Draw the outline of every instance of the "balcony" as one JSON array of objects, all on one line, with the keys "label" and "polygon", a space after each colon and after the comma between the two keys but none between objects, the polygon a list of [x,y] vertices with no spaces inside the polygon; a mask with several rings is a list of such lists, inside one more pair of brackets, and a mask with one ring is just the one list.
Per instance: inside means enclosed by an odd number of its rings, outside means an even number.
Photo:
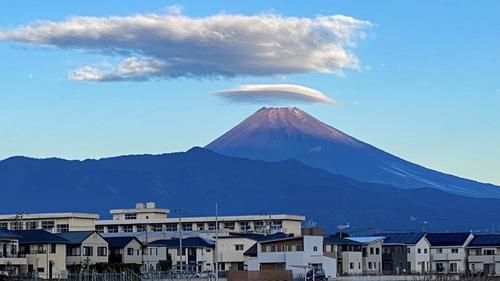
[{"label": "balcony", "polygon": [[21,255],[12,255],[10,256],[0,256],[0,265],[22,265],[27,264],[27,259]]}]

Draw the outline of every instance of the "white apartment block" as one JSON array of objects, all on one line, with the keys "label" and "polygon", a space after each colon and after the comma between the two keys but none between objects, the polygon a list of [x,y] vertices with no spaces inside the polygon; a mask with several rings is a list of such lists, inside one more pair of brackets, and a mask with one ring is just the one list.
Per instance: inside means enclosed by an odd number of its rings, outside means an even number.
[{"label": "white apartment block", "polygon": [[428,233],[426,237],[431,246],[430,250],[431,270],[434,273],[464,273],[467,268],[467,250],[466,248],[470,242],[475,236],[471,233]]},{"label": "white apartment block", "polygon": [[17,230],[27,230],[42,229],[54,233],[58,233],[70,231],[84,231],[95,230],[96,221],[99,219],[99,215],[87,213],[48,213],[32,214],[18,213],[20,214],[0,215],[0,229]]},{"label": "white apartment block", "polygon": [[468,252],[468,268],[470,272],[475,273],[482,273],[486,275],[493,276],[500,276],[500,234],[495,234],[493,235],[479,235],[475,236],[473,240],[469,244],[467,248]]},{"label": "white apartment block", "polygon": [[[96,221],[96,230],[101,233],[142,232],[151,232],[178,231],[181,226],[183,231],[197,231],[212,232],[216,230],[216,217],[183,217],[179,227],[179,218],[168,218],[169,210],[157,208],[154,202],[147,203],[138,203],[135,208],[129,209],[113,209],[109,211],[113,218],[106,220],[100,220]],[[256,215],[234,216],[220,216],[217,218],[220,231],[235,232],[275,233],[280,232],[291,233],[297,236],[301,234],[301,224],[306,219],[302,216],[282,214],[276,215]]]}]

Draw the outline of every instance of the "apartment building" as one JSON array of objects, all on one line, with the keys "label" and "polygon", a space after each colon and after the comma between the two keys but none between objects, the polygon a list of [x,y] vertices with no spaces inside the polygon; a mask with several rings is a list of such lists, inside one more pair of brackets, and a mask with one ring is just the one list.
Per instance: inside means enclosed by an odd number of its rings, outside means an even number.
[{"label": "apartment building", "polygon": [[[180,227],[184,231],[190,231],[213,232],[216,230],[216,217],[182,217],[180,225],[178,218],[168,218],[169,210],[167,209],[158,208],[154,202],[148,203],[137,203],[135,208],[127,209],[113,209],[109,211],[113,218],[106,220],[98,220],[96,223],[96,230],[101,233],[142,232],[178,231]],[[301,224],[306,219],[302,216],[282,214],[276,215],[257,215],[235,216],[218,216],[219,230],[231,232],[237,232],[270,233],[282,232],[291,233],[298,236],[301,234]]]},{"label": "apartment building", "polygon": [[435,273],[464,273],[467,268],[467,246],[474,237],[473,233],[427,233],[426,238],[430,244],[430,251],[431,271]]},{"label": "apartment building", "polygon": [[74,231],[70,232],[64,232],[57,235],[68,241],[66,248],[66,263],[69,270],[73,267],[75,271],[80,269],[80,265],[85,264],[108,263],[108,243],[100,234],[94,231]]},{"label": "apartment building", "polygon": [[474,237],[468,245],[467,249],[468,253],[468,270],[473,273],[482,273],[488,275],[500,276],[500,234],[496,234],[492,235],[478,235]]},{"label": "apartment building", "polygon": [[327,278],[335,278],[337,273],[336,265],[336,259],[329,257],[323,255],[323,237],[319,236],[301,236],[299,237],[290,237],[266,241],[258,242],[257,247],[257,254],[256,258],[247,261],[247,266],[249,271],[284,270],[291,270],[295,277],[305,274],[309,270],[313,268],[320,269],[324,271]]},{"label": "apartment building", "polygon": [[358,242],[362,244],[362,268],[363,274],[371,275],[382,274],[382,246],[384,237],[345,237],[347,239]]},{"label": "apartment building", "polygon": [[[181,269],[181,262],[182,264],[182,269],[192,272],[213,271],[215,261],[214,256],[215,243],[211,241],[198,237],[189,237],[187,238],[182,238],[182,255],[180,252],[180,239],[167,239],[157,240],[147,244],[148,253],[155,254],[158,252],[157,258],[159,263],[164,257],[168,268],[179,270]],[[148,259],[150,266],[153,266],[154,260],[154,256]]]},{"label": "apartment building", "polygon": [[414,274],[430,272],[430,245],[426,238],[426,233],[421,232],[417,233],[385,233],[377,234],[377,236],[384,236],[382,255],[383,270],[384,274],[397,274],[412,273]]},{"label": "apartment building", "polygon": [[26,258],[19,254],[19,242],[20,236],[16,235],[8,230],[0,230],[0,272],[4,272],[10,275],[18,274],[21,270],[27,266],[27,262]]},{"label": "apartment building", "polygon": [[336,258],[337,262],[337,276],[350,275],[359,275],[363,273],[362,264],[363,263],[362,256],[362,249],[363,243],[343,238],[338,235],[334,235],[324,239],[324,255],[332,258]]},{"label": "apartment building", "polygon": [[99,219],[99,215],[88,213],[45,213],[33,214],[20,213],[14,214],[0,215],[0,229],[17,230],[29,230],[42,229],[54,233],[58,233],[70,231],[80,231],[95,230],[96,221]]},{"label": "apartment building", "polygon": [[125,237],[106,237],[104,238],[108,245],[108,249],[109,254],[108,258],[110,263],[124,263],[143,264],[143,245],[136,237],[130,236]]},{"label": "apartment building", "polygon": [[66,266],[66,246],[68,241],[58,236],[47,231],[38,229],[39,230],[18,230],[12,231],[15,235],[19,236],[19,253],[26,257],[27,265],[27,272],[34,273],[40,278],[44,279],[61,278],[65,278],[67,273]]}]

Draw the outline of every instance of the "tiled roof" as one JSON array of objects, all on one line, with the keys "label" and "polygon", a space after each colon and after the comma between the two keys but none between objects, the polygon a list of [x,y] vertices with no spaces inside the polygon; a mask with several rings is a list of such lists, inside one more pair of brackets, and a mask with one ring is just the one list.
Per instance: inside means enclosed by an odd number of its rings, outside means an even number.
[{"label": "tiled roof", "polygon": [[[182,246],[188,248],[214,248],[215,244],[211,241],[209,241],[199,237],[190,237],[186,238],[182,238]],[[171,248],[175,248],[179,247],[179,239],[164,239],[160,240],[154,241],[146,245],[150,246],[161,247]]]},{"label": "tiled roof", "polygon": [[429,233],[425,236],[431,245],[432,246],[460,246],[464,245],[468,238],[471,233],[465,232],[463,233]]},{"label": "tiled roof", "polygon": [[493,246],[497,247],[500,246],[500,234],[492,234],[488,235],[478,235],[474,237],[474,239],[470,242],[468,246],[472,247],[483,246]]},{"label": "tiled roof", "polygon": [[425,233],[421,232],[417,233],[413,232],[408,232],[410,233],[385,233],[377,234],[377,236],[381,236],[385,238],[384,240],[384,244],[398,244],[413,245],[417,243],[425,236]]},{"label": "tiled roof", "polygon": [[61,237],[69,241],[70,244],[80,244],[92,234],[96,231],[72,231],[70,232],[66,232],[58,234]]},{"label": "tiled roof", "polygon": [[42,244],[46,243],[55,244],[66,244],[70,242],[57,235],[51,233],[47,231],[39,229],[41,230],[13,230],[12,232],[20,237],[18,242],[21,244]]},{"label": "tiled roof", "polygon": [[136,237],[132,236],[125,236],[123,237],[106,237],[104,238],[108,243],[109,248],[123,248],[129,244],[132,240],[136,240],[141,244],[142,244]]}]

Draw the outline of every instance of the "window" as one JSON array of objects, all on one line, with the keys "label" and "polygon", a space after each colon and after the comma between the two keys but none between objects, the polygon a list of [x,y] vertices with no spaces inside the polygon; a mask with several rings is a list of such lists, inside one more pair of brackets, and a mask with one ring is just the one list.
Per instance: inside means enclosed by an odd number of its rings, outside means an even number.
[{"label": "window", "polygon": [[407,249],[407,253],[410,254],[411,252],[411,248],[409,246]]},{"label": "window", "polygon": [[44,273],[45,271],[46,270],[42,267],[38,267],[37,270],[38,273]]},{"label": "window", "polygon": [[223,226],[224,229],[233,230],[235,229],[235,223],[233,222],[225,222]]},{"label": "window", "polygon": [[483,251],[484,255],[495,255],[495,250],[489,249],[487,250],[485,250]]},{"label": "window", "polygon": [[41,253],[45,253],[44,245],[42,244],[38,244],[36,249],[36,253],[41,254]]},{"label": "window", "polygon": [[421,248],[418,248],[417,252],[419,253],[417,254],[421,254]]},{"label": "window", "polygon": [[316,246],[314,246],[313,249],[314,252],[317,252],[318,251],[318,247]]},{"label": "window", "polygon": [[450,263],[450,272],[457,272],[457,263]]},{"label": "window", "polygon": [[282,221],[273,221],[271,227],[272,230],[275,231],[281,231],[282,229]]},{"label": "window", "polygon": [[372,269],[372,262],[369,262],[368,264],[368,268],[371,269]]},{"label": "window", "polygon": [[350,262],[350,269],[354,269],[354,263],[352,262]]},{"label": "window", "polygon": [[168,223],[170,224],[166,224],[166,230],[169,231],[177,231],[177,224],[173,223]]},{"label": "window", "polygon": [[54,229],[54,221],[42,221],[41,226],[42,224],[42,229],[46,230],[50,230]]},{"label": "window", "polygon": [[133,225],[124,225],[122,226],[123,232],[133,232]]},{"label": "window", "polygon": [[81,252],[81,248],[79,246],[73,247],[71,247],[67,246],[66,250],[67,256],[80,256]]},{"label": "window", "polygon": [[125,214],[125,220],[133,220],[137,219],[137,214],[135,213],[128,213],[130,214]]},{"label": "window", "polygon": [[428,249],[426,247],[424,250],[424,254],[427,254],[428,253]]},{"label": "window", "polygon": [[57,224],[57,232],[59,233],[68,232],[69,230],[69,224]]},{"label": "window", "polygon": [[380,248],[376,248],[376,255],[379,255],[380,253]]},{"label": "window", "polygon": [[216,224],[214,223],[208,223],[208,230],[216,230]]},{"label": "window", "polygon": [[108,227],[108,233],[117,233],[118,231],[118,226],[116,225],[111,225],[109,226]]},{"label": "window", "polygon": [[127,255],[131,256],[134,255],[134,249],[132,248],[127,248]]},{"label": "window", "polygon": [[245,231],[249,231],[251,230],[250,225],[248,222],[241,222],[239,223],[240,225],[240,231],[247,232]]},{"label": "window", "polygon": [[5,222],[1,222],[0,225],[0,229],[7,229],[8,228],[8,224]]},{"label": "window", "polygon": [[56,253],[56,244],[50,244],[50,253]]},{"label": "window", "polygon": [[374,248],[370,247],[370,255],[373,255],[374,253]]},{"label": "window", "polygon": [[275,245],[271,245],[270,248],[270,252],[276,252],[276,246]]},{"label": "window", "polygon": [[258,222],[254,222],[254,230],[257,232],[261,232],[265,230],[264,223],[261,221],[256,221]]},{"label": "window", "polygon": [[138,232],[145,232],[147,228],[147,225],[143,224],[140,224],[136,226],[137,233]]},{"label": "window", "polygon": [[367,248],[363,248],[362,251],[362,255],[363,257],[367,257]]},{"label": "window", "polygon": [[104,257],[108,255],[108,248],[104,247],[97,247],[97,255],[100,257]]},{"label": "window", "polygon": [[93,247],[89,246],[84,246],[83,249],[83,256],[93,256]]},{"label": "window", "polygon": [[243,251],[244,247],[244,245],[242,244],[236,244],[234,245],[235,247],[235,251]]},{"label": "window", "polygon": [[442,248],[438,248],[440,249],[437,249],[437,253],[442,254],[443,253],[443,249]]},{"label": "window", "polygon": [[96,231],[99,233],[104,233],[104,226],[96,226]]},{"label": "window", "polygon": [[152,224],[151,227],[151,231],[156,232],[160,232],[164,229],[162,229],[162,224]]},{"label": "window", "polygon": [[26,229],[29,230],[33,230],[38,228],[38,226],[37,222],[26,222]]},{"label": "window", "polygon": [[18,221],[14,222],[11,222],[10,225],[10,229],[13,230],[22,230],[22,222]]},{"label": "window", "polygon": [[197,230],[205,230],[205,228],[204,223],[198,223],[196,224]]},{"label": "window", "polygon": [[452,248],[451,251],[451,253],[458,253],[459,251],[459,249],[457,248]]},{"label": "window", "polygon": [[182,226],[182,230],[185,231],[192,231],[192,223],[183,223]]}]

